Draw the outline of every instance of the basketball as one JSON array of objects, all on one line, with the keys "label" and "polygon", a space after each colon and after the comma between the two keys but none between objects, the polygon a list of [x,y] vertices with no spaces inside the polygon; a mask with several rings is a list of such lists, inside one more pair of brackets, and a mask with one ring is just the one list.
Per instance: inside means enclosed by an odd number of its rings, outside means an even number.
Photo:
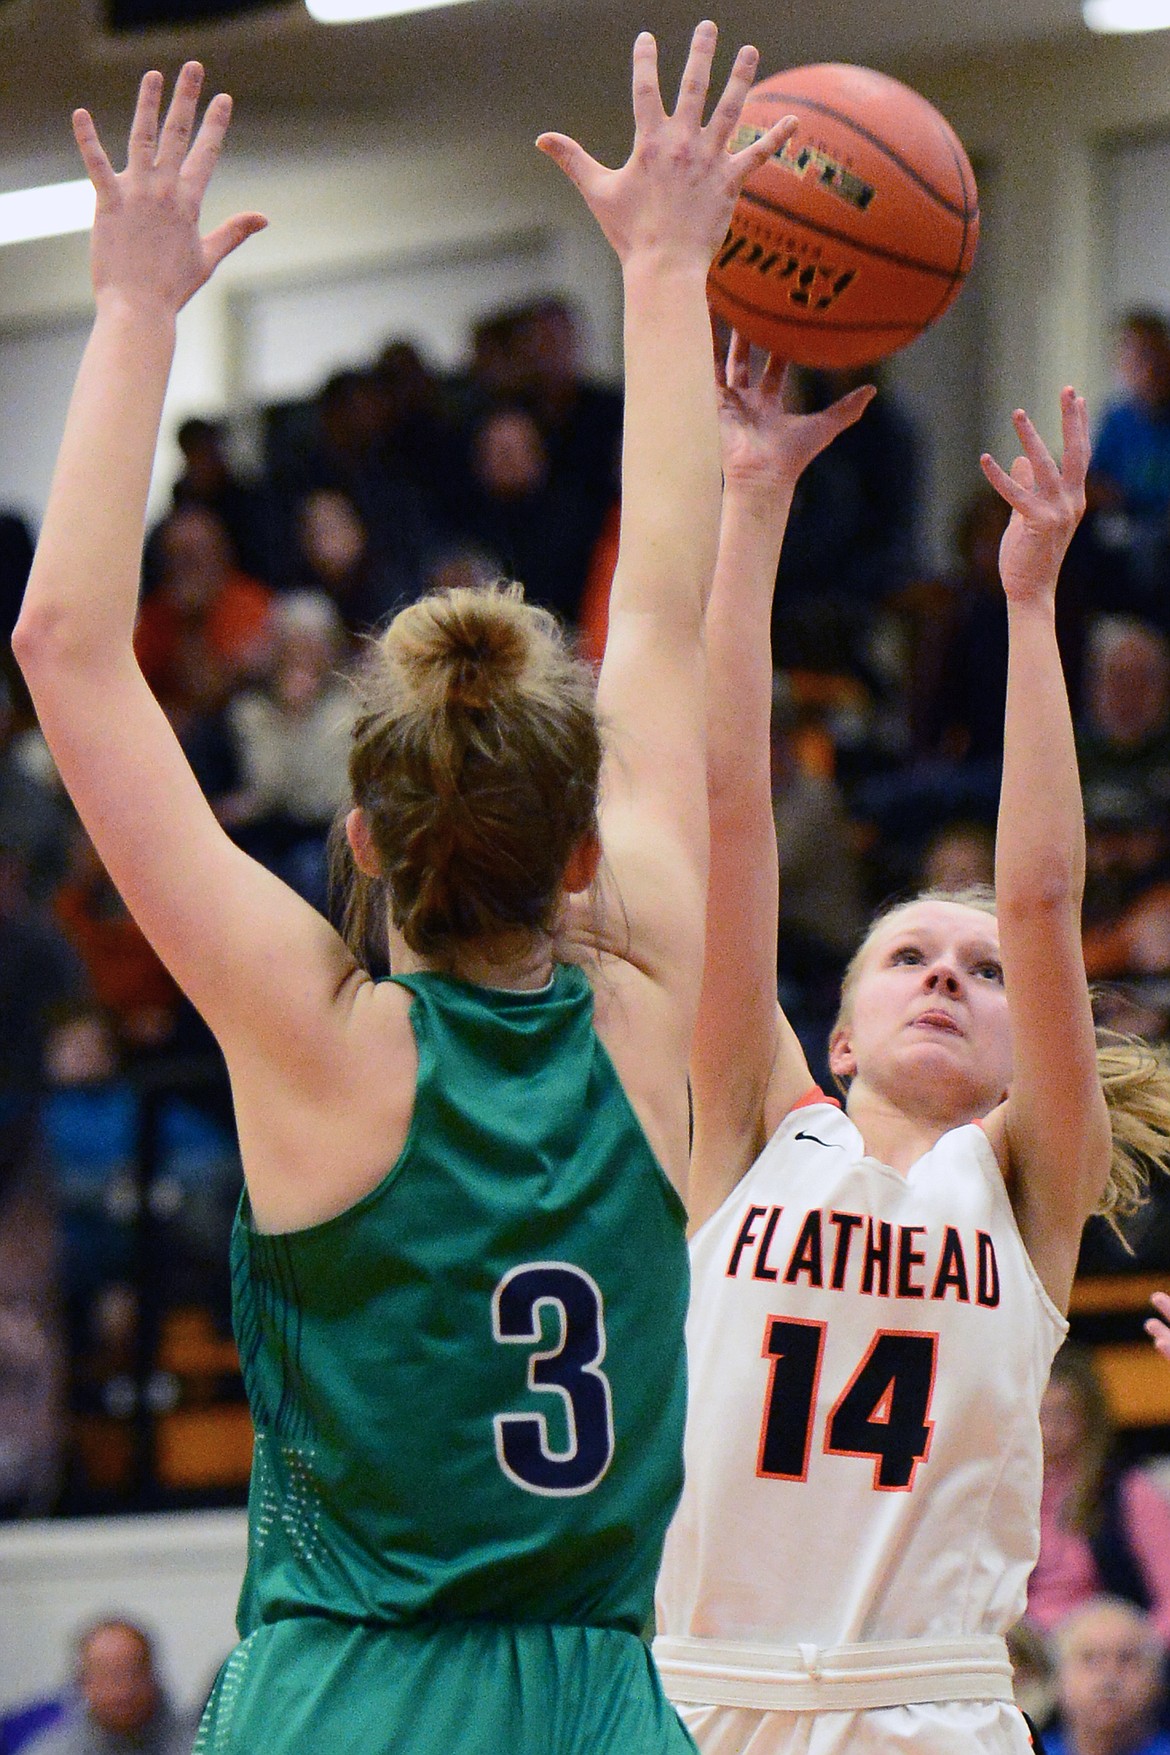
[{"label": "basketball", "polygon": [[783,149],[750,175],[741,190],[728,233],[709,274],[711,309],[760,347],[809,367],[847,367],[867,364],[908,344],[952,305],[972,264],[979,231],[978,195],[973,173],[961,143],[947,121],[925,98],[895,79],[862,67],[819,63],[769,77],[750,91],[734,146],[746,145],[787,113],[798,116],[798,129]]}]

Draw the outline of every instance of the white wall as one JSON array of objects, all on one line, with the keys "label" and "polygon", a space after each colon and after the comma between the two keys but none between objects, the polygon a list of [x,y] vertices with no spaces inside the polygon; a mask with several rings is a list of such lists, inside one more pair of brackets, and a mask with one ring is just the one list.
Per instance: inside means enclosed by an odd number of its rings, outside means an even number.
[{"label": "white wall", "polygon": [[1170,223],[1166,211],[1170,195],[1170,130],[1151,139],[1118,141],[1107,154],[1108,200],[1111,239],[1108,253],[1111,269],[1108,296],[1110,315],[1120,315],[1128,306],[1150,306],[1170,315]]},{"label": "white wall", "polygon": [[71,1680],[76,1634],[97,1618],[120,1613],[141,1624],[156,1640],[161,1670],[178,1706],[191,1709],[201,1703],[221,1662],[235,1644],[234,1613],[246,1556],[246,1515],[241,1512],[206,1513],[8,1525],[0,1530],[0,1712],[24,1701],[57,1693]]}]

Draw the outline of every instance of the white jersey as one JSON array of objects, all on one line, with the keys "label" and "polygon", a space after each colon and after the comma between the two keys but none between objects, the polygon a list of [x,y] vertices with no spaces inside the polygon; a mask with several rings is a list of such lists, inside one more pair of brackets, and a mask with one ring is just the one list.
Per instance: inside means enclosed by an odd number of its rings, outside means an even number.
[{"label": "white jersey", "polygon": [[952,1130],[903,1175],[868,1156],[854,1122],[820,1094],[788,1114],[745,1178],[694,1238],[688,1341],[690,1384],[685,1490],[668,1536],[658,1588],[658,1627],[667,1642],[693,1639],[802,1650],[921,1642],[962,1653],[962,1642],[1002,1635],[1024,1610],[1027,1580],[1038,1550],[1042,1464],[1038,1405],[1067,1324],[1042,1287],[1020,1237],[994,1151],[977,1124]]}]

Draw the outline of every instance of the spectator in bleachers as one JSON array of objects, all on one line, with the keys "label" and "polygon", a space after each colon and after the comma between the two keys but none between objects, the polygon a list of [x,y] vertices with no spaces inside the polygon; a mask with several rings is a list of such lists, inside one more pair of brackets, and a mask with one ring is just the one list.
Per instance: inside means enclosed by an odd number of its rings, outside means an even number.
[{"label": "spectator in bleachers", "polygon": [[379,355],[371,374],[381,403],[380,442],[388,470],[417,484],[437,526],[445,525],[448,502],[445,479],[452,468],[458,445],[457,426],[439,378],[414,344],[405,340],[389,341]]},{"label": "spectator in bleachers", "polygon": [[156,695],[166,707],[185,705],[192,695],[206,694],[204,671],[219,672],[225,692],[261,667],[269,646],[272,592],[240,569],[222,518],[206,506],[191,504],[179,507],[164,520],[157,532],[158,584],[141,606],[135,641],[140,664]]},{"label": "spectator in bleachers", "polygon": [[292,465],[291,504],[294,508],[316,489],[340,492],[351,500],[367,533],[373,570],[390,581],[388,603],[406,602],[418,595],[440,536],[435,526],[435,516],[412,468],[405,470],[387,436],[387,405],[378,371],[348,370],[334,374],[319,391],[308,445]]},{"label": "spectator in bleachers", "polygon": [[271,514],[261,487],[244,480],[234,468],[228,450],[227,433],[223,423],[193,416],[180,424],[175,438],[184,459],[184,468],[172,487],[174,506],[198,505],[207,507],[220,517],[242,570],[267,583],[272,582],[274,561],[269,524]]},{"label": "spectator in bleachers", "polygon": [[1129,1602],[1108,1595],[1088,1599],[1059,1629],[1056,1636],[1059,1726],[1044,1737],[1048,1755],[1170,1755],[1170,1737],[1157,1727],[1164,1702],[1163,1653],[1158,1633],[1150,1619]]},{"label": "spectator in bleachers", "polygon": [[40,1513],[50,1509],[59,1487],[63,1437],[61,1425],[62,1358],[59,1320],[55,1220],[51,1168],[45,1146],[44,1108],[55,1056],[66,1054],[69,1036],[90,1007],[82,966],[59,931],[30,901],[25,864],[18,850],[0,845],[0,1517]]},{"label": "spectator in bleachers", "polygon": [[381,625],[403,599],[410,583],[375,553],[364,518],[352,497],[342,489],[320,487],[309,491],[296,507],[294,525],[294,559],[289,582],[294,591],[318,591],[327,595],[336,607],[348,632],[359,635]]},{"label": "spectator in bleachers", "polygon": [[[896,605],[910,652],[904,704],[911,748],[910,761],[898,761],[863,785],[855,801],[859,814],[874,825],[878,841],[879,887],[897,888],[916,880],[933,839],[958,824],[992,832],[998,804],[1007,680],[1008,621],[998,570],[999,548],[1009,513],[1001,498],[984,485],[973,495],[958,517],[954,539],[960,566],[953,576],[899,593]],[[1083,620],[1078,592],[1066,590],[1065,574],[1057,598],[1057,636],[1073,713],[1079,700]],[[879,397],[858,425],[871,416]]]},{"label": "spectator in bleachers", "polygon": [[809,725],[794,701],[786,679],[778,672],[773,683],[771,730],[772,801],[780,869],[778,972],[786,1010],[813,1066],[828,1081],[825,1049],[838,1007],[841,975],[865,928],[867,916],[860,865],[842,795],[832,775],[818,768],[816,753],[821,746],[805,738]]},{"label": "spectator in bleachers", "polygon": [[588,507],[590,544],[595,541],[612,499],[621,442],[624,397],[618,389],[588,381],[583,375],[580,358],[581,342],[579,318],[565,299],[551,294],[518,309],[512,331],[516,395],[537,419],[547,447],[551,476],[555,483],[571,482]]},{"label": "spectator in bleachers", "polygon": [[985,485],[975,493],[958,518],[954,537],[960,570],[946,581],[946,596],[920,627],[912,685],[915,744],[922,755],[947,759],[974,767],[1001,765],[1007,669],[1007,618],[998,570],[998,550],[1007,524],[1008,510],[1001,498]]},{"label": "spectator in bleachers", "polygon": [[82,826],[75,825],[70,872],[54,896],[53,909],[58,924],[84,966],[90,991],[111,1027],[120,1052],[129,1057],[163,1048],[173,1035],[179,1008],[179,993],[173,981],[119,897]]},{"label": "spectator in bleachers", "polygon": [[1113,1457],[1115,1426],[1090,1354],[1067,1343],[1056,1357],[1040,1411],[1044,1458],[1040,1553],[1029,1584],[1028,1615],[1043,1631],[1056,1630],[1074,1610],[1104,1592],[1148,1612],[1158,1640],[1170,1647],[1170,1499],[1141,1466],[1120,1470]]},{"label": "spectator in bleachers", "polygon": [[1095,600],[1100,608],[1136,611],[1170,628],[1170,602],[1167,545],[1170,510],[1170,325],[1164,315],[1152,309],[1133,309],[1124,315],[1119,325],[1116,362],[1120,394],[1107,406],[1095,437],[1088,489],[1092,514],[1091,534],[1095,561]]},{"label": "spectator in bleachers", "polygon": [[88,1628],[78,1640],[76,1691],[58,1722],[25,1745],[29,1755],[190,1755],[194,1737],[194,1725],[175,1711],[168,1699],[157,1670],[151,1637],[136,1623],[121,1618],[107,1618]]},{"label": "spectator in bleachers", "polygon": [[1013,1697],[1017,1705],[1036,1729],[1042,1732],[1052,1723],[1057,1706],[1055,1657],[1050,1640],[1025,1616],[1011,1627],[1005,1636],[1013,1671]]},{"label": "spectator in bleachers", "polygon": [[536,418],[518,403],[497,405],[486,412],[472,430],[470,484],[460,523],[463,536],[495,557],[500,575],[521,581],[528,601],[547,607],[571,625],[577,620],[595,535],[595,517],[581,479],[568,472],[554,474],[546,442]]},{"label": "spectator in bleachers", "polygon": [[73,814],[49,764],[52,776],[44,774],[38,758],[45,749],[39,732],[19,733],[13,700],[6,677],[0,671],[0,845],[19,853],[32,897],[41,901],[63,874]]},{"label": "spectator in bleachers", "polygon": [[275,647],[266,686],[241,692],[228,704],[227,719],[237,750],[240,785],[236,794],[220,801],[219,815],[239,844],[323,911],[327,902],[327,841],[332,821],[349,796],[348,763],[354,713],[354,694],[337,670],[344,651],[344,628],[333,602],[321,593],[297,592],[280,599],[275,610]]},{"label": "spectator in bleachers", "polygon": [[1160,813],[1170,812],[1170,638],[1148,623],[1129,617],[1100,617],[1089,638],[1084,712],[1078,735],[1078,759],[1088,812],[1093,812],[1095,792],[1121,788]]},{"label": "spectator in bleachers", "polygon": [[[921,481],[920,442],[912,422],[888,389],[882,389],[858,422],[806,470],[797,488],[781,558],[773,621],[773,650],[779,666],[850,671],[872,681],[871,642],[878,613],[916,572]],[[880,380],[880,367],[851,372],[800,372],[795,389],[801,407],[811,412],[822,408],[855,385]]]},{"label": "spectator in bleachers", "polygon": [[960,819],[941,828],[930,840],[925,851],[916,889],[936,889],[954,892],[979,887],[994,887],[995,833],[988,824]]},{"label": "spectator in bleachers", "polygon": [[518,307],[508,306],[485,315],[473,324],[470,335],[470,356],[465,370],[454,373],[447,381],[447,392],[455,408],[458,419],[465,425],[471,425],[486,408],[498,401],[514,399],[521,391],[520,372],[516,343]]},{"label": "spectator in bleachers", "polygon": [[1088,833],[1084,953],[1090,974],[1096,978],[1147,980],[1170,974],[1170,644],[1155,628],[1133,619],[1110,617],[1099,621],[1090,640],[1086,712],[1077,738]]}]

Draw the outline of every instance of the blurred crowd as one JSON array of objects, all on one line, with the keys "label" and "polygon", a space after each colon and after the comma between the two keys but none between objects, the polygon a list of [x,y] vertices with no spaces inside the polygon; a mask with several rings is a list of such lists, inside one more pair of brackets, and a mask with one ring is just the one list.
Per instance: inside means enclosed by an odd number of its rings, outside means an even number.
[{"label": "blurred crowd", "polygon": [[[190,418],[177,433],[184,464],[146,546],[137,646],[141,664],[214,812],[239,844],[321,909],[328,909],[327,838],[346,796],[351,671],[366,637],[409,599],[434,586],[510,577],[561,617],[593,660],[602,652],[619,514],[621,395],[583,376],[577,320],[565,301],[551,296],[484,317],[470,338],[465,369],[443,375],[410,342],[392,341],[375,361],[336,373],[310,399],[262,411],[263,469],[242,472],[224,422]],[[32,555],[33,532],[14,514],[0,515],[0,1516],[87,1502],[76,1459],[61,1448],[62,1411],[134,1414],[135,1397],[165,1408],[174,1386],[149,1375],[141,1283],[162,1264],[160,1308],[202,1307],[216,1332],[227,1334],[226,1238],[240,1181],[227,1088],[213,1043],[129,918],[62,793],[7,647]],[[959,887],[992,879],[1008,637],[995,560],[1006,511],[971,463],[971,492],[954,533],[952,566],[927,570],[920,548],[925,440],[887,387],[860,420],[810,467],[799,487],[780,571],[774,619],[773,790],[782,873],[778,987],[822,1082],[840,975],[873,905],[921,883]],[[1085,948],[1104,1023],[1159,1039],[1170,1029],[1170,332],[1163,317],[1141,310],[1119,326],[1117,395],[1097,424],[1090,510],[1070,554],[1059,598],[1060,637],[1078,731],[1088,830]],[[1130,1257],[1102,1226],[1087,1233],[1085,1264],[1101,1270],[1170,1260],[1170,1202],[1160,1198],[1135,1223]],[[804,373],[793,393],[813,409],[869,374]]]}]

